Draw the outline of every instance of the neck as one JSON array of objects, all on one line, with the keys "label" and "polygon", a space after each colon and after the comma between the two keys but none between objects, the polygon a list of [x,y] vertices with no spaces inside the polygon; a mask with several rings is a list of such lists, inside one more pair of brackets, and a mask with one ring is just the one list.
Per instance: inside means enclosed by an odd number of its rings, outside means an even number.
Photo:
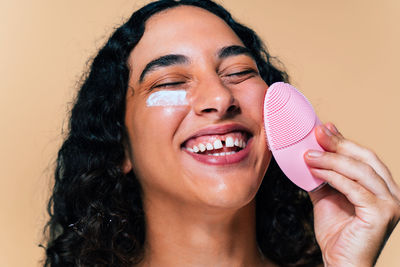
[{"label": "neck", "polygon": [[144,201],[144,206],[146,217],[146,233],[145,256],[141,266],[272,266],[259,252],[256,240],[255,221],[255,200],[237,210],[211,208],[203,209],[192,207],[184,207],[164,202],[160,203]]}]

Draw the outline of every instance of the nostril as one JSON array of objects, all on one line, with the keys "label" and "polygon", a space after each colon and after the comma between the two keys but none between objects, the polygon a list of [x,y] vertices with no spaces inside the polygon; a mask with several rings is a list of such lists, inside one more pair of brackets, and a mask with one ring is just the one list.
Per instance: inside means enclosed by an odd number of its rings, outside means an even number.
[{"label": "nostril", "polygon": [[232,105],[227,109],[227,113],[231,114],[236,113],[234,114],[239,113],[240,113],[240,108],[236,105]]},{"label": "nostril", "polygon": [[[225,113],[231,114],[233,113],[237,113],[239,111],[239,107],[236,106],[236,105],[233,105],[229,106]],[[214,108],[206,108],[201,111],[204,113],[208,113],[217,112],[218,110]]]},{"label": "nostril", "polygon": [[228,108],[227,112],[230,112],[228,113],[236,111],[238,108],[237,106],[233,105],[232,105]]},{"label": "nostril", "polygon": [[204,111],[202,112],[207,113],[211,113],[217,111],[216,109],[212,108],[207,108],[202,110]]},{"label": "nostril", "polygon": [[233,101],[227,101],[209,102],[201,104],[198,107],[194,106],[195,110],[197,110],[196,113],[201,114],[211,114],[215,113],[216,114],[220,114],[217,116],[231,116],[240,113],[240,108],[236,101],[232,100]]}]

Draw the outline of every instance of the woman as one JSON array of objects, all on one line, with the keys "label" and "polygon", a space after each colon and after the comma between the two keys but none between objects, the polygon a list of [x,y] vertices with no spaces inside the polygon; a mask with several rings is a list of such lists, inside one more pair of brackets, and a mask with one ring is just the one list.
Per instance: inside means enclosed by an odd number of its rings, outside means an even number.
[{"label": "woman", "polygon": [[213,2],[201,0],[157,1],[140,9],[112,35],[93,61],[90,71],[80,90],[71,114],[69,133],[60,150],[57,162],[54,191],[49,204],[50,215],[46,265],[57,266],[317,266],[323,263],[327,266],[373,266],[386,240],[400,218],[400,191],[384,164],[370,151],[346,139],[329,123],[316,129],[317,140],[327,152],[321,154],[311,151],[304,158],[313,174],[330,183],[315,192],[306,193],[291,184],[280,171],[267,148],[262,121],[262,101],[269,84],[279,81],[288,81],[287,75],[275,67],[254,32],[233,20],[228,12]]}]

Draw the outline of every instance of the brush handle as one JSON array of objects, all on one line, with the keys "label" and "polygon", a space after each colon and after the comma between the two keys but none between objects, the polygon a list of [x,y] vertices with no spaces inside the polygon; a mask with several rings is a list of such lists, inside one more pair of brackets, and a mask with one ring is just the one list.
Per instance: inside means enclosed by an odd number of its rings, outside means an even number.
[{"label": "brush handle", "polygon": [[[303,156],[309,149],[315,150],[324,151],[322,147],[318,143],[315,136],[315,127],[314,127],[306,137],[300,142],[288,147],[273,151],[273,155],[276,161],[281,169],[288,178],[295,184],[301,188],[307,191],[313,191],[317,189],[324,184],[324,181],[313,176],[311,174],[308,167],[305,162]],[[317,119],[315,126],[319,125],[322,123]]]}]

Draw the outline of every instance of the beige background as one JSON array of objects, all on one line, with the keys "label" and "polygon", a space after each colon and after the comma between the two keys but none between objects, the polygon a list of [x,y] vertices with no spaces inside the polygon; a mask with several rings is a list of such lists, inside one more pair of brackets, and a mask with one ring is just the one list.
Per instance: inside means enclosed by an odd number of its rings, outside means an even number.
[{"label": "beige background", "polygon": [[[0,266],[36,266],[44,251],[37,246],[41,241],[41,231],[46,219],[45,208],[56,151],[62,139],[62,127],[65,123],[66,114],[76,90],[76,85],[87,61],[103,43],[115,26],[120,24],[131,12],[147,1],[121,0],[115,1],[95,0],[66,0],[62,1],[38,0],[5,1],[0,2],[0,163],[1,176],[0,185]],[[292,83],[300,88],[313,104],[322,120],[335,122],[344,135],[376,151],[391,169],[395,179],[400,180],[400,167],[398,161],[398,153],[400,146],[399,107],[400,17],[400,1],[394,0],[369,1],[355,0],[328,1],[312,0],[295,1],[285,0],[223,0],[224,4],[239,20],[252,27],[262,36],[273,55],[278,56],[285,64],[292,78]],[[400,226],[392,236],[381,257],[377,266],[400,266]]]}]

